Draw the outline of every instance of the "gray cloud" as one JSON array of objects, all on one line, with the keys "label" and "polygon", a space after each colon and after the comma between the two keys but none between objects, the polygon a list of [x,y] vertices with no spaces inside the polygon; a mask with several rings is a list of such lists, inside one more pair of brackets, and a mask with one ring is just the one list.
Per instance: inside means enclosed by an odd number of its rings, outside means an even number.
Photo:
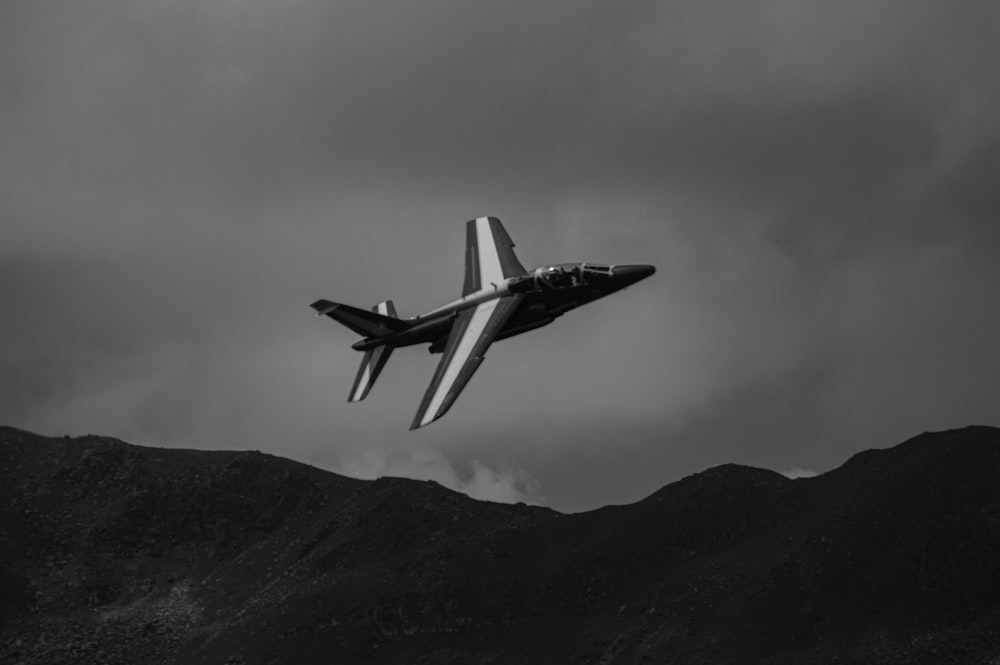
[{"label": "gray cloud", "polygon": [[781,472],[781,474],[791,479],[806,478],[813,477],[817,475],[816,471],[809,469],[804,469],[800,467],[793,467]]},{"label": "gray cloud", "polygon": [[[94,431],[161,445],[259,448],[336,469],[420,475],[419,455],[432,459],[440,482],[489,498],[546,497],[557,507],[574,509],[635,499],[686,473],[722,462],[827,469],[858,449],[892,443],[920,431],[998,419],[990,388],[1000,362],[994,286],[998,281],[995,178],[998,140],[995,27],[1000,10],[985,2],[649,2],[607,3],[191,2],[103,0],[87,4],[4,2],[0,23],[0,421],[58,434]],[[657,277],[535,333],[499,343],[448,419],[413,434],[404,432],[437,359],[414,349],[397,352],[368,402],[343,404],[357,360],[344,330],[310,316],[307,303],[321,296],[365,306],[391,296],[405,316],[441,304],[458,293],[464,221],[481,213],[503,217],[525,264],[584,259],[657,264]]]},{"label": "gray cloud", "polygon": [[384,476],[396,476],[424,480],[431,480],[477,499],[507,503],[522,502],[534,504],[544,503],[545,497],[541,494],[538,481],[525,470],[498,460],[491,465],[476,459],[472,460],[467,470],[456,469],[454,465],[438,452],[431,449],[418,449],[408,448],[388,451],[368,449],[344,456],[334,470],[352,477],[372,479]]}]

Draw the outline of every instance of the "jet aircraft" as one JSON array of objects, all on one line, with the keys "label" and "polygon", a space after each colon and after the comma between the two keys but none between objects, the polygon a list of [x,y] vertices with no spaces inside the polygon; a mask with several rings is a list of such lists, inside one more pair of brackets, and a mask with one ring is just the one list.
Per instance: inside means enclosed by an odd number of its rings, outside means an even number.
[{"label": "jet aircraft", "polygon": [[498,218],[481,217],[466,223],[465,279],[461,298],[421,315],[405,319],[399,318],[391,300],[380,302],[371,311],[320,299],[311,305],[319,315],[327,315],[363,337],[351,347],[364,353],[348,402],[362,401],[368,394],[395,348],[427,343],[430,352],[443,354],[410,428],[415,429],[428,425],[446,413],[482,362],[490,343],[547,325],[568,311],[618,291],[652,275],[656,269],[650,265],[608,265],[582,262],[546,265],[527,272],[514,254],[514,244]]}]

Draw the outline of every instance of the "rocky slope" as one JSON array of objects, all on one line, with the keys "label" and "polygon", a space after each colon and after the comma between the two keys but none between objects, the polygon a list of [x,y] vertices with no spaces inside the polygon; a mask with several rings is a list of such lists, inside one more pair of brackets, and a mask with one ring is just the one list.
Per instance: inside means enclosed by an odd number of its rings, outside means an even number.
[{"label": "rocky slope", "polygon": [[51,439],[0,427],[0,663],[427,663],[1000,663],[1000,429],[974,427],[917,437],[893,448],[860,453],[829,474],[793,481],[769,471],[726,464],[686,478],[636,503],[566,516],[544,508],[478,502],[433,483],[400,479],[354,480],[261,453],[176,450],[141,447],[106,438]]}]

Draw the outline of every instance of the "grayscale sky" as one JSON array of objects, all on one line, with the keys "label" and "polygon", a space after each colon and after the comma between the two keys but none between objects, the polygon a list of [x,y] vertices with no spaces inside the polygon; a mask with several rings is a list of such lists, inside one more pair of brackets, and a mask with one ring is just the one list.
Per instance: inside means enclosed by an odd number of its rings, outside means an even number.
[{"label": "grayscale sky", "polygon": [[[55,435],[97,433],[168,447],[259,449],[362,477],[389,474],[433,479],[483,498],[538,501],[568,511],[636,500],[684,475],[728,461],[800,474],[830,469],[861,449],[888,446],[925,430],[1000,423],[1000,112],[1000,3],[945,0],[504,1],[256,0],[5,0],[0,12],[0,422]],[[406,431],[438,359],[421,347],[398,350],[366,402],[345,403],[358,360],[352,333],[308,309],[317,297],[366,306],[391,297],[404,317],[443,304],[461,292],[464,222],[482,214],[502,218],[526,266],[574,260],[656,264],[656,276],[540,330],[499,343],[446,418],[416,433]]]}]

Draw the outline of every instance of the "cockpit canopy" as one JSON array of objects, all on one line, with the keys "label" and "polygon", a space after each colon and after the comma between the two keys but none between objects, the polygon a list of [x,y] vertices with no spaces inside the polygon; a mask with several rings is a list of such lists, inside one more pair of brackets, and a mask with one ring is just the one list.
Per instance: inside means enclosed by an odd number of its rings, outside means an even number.
[{"label": "cockpit canopy", "polygon": [[537,268],[534,273],[537,288],[559,289],[568,288],[582,284],[582,273],[579,264],[558,264]]},{"label": "cockpit canopy", "polygon": [[533,276],[535,288],[542,289],[559,289],[572,288],[607,279],[611,274],[612,268],[608,265],[585,263],[565,263],[541,267],[536,269]]},{"label": "cockpit canopy", "polygon": [[596,278],[609,277],[612,273],[612,266],[600,264],[583,263],[581,264],[583,271],[585,281],[587,281],[591,278]]}]

